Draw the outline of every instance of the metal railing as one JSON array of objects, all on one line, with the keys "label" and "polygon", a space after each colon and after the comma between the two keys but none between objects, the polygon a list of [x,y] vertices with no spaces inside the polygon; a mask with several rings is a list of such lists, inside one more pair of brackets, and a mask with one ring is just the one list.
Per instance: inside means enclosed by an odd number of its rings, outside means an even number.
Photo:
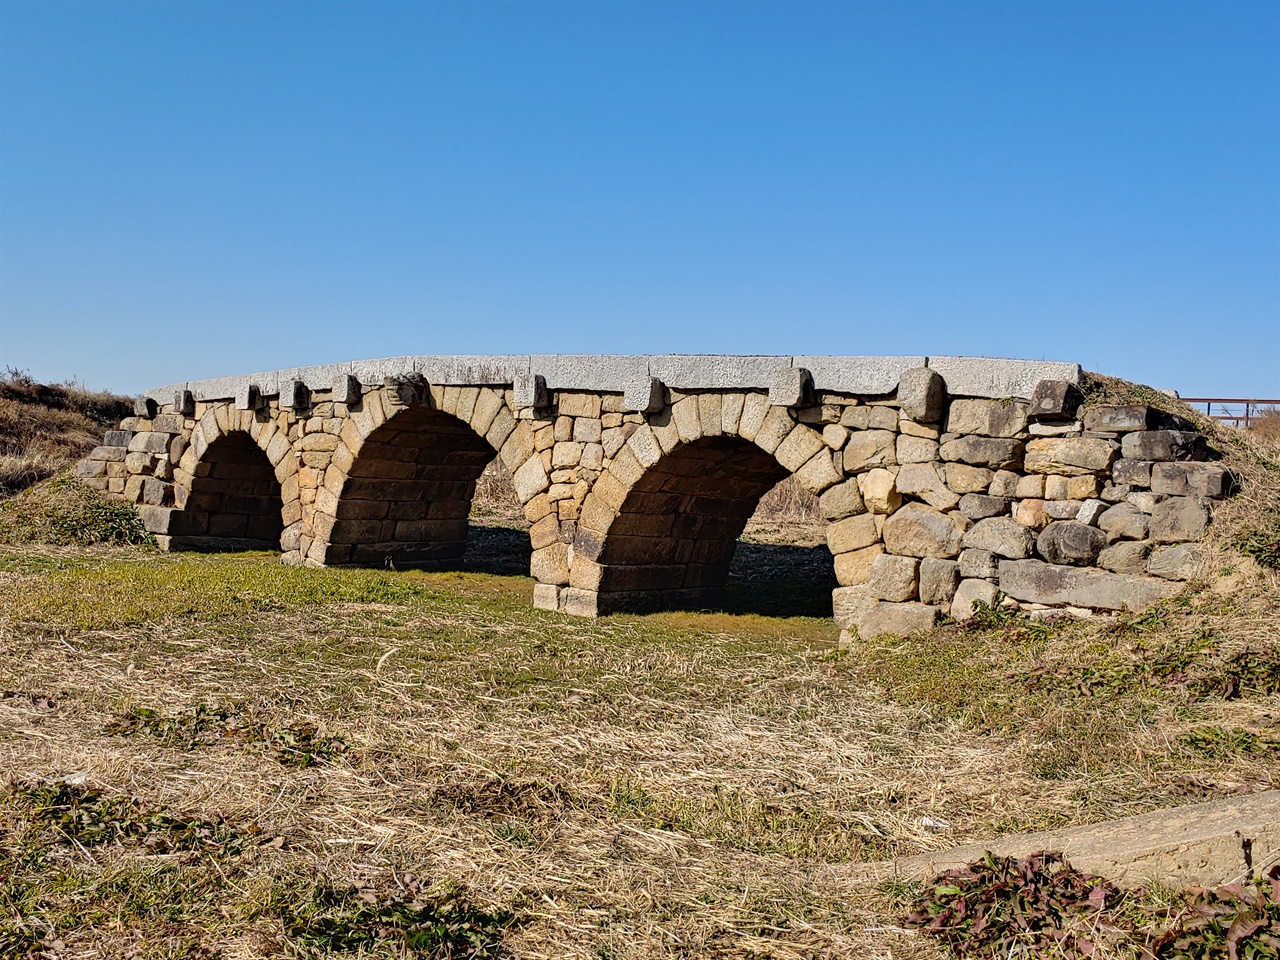
[{"label": "metal railing", "polygon": [[1274,399],[1219,398],[1203,398],[1181,397],[1182,401],[1189,404],[1204,404],[1206,415],[1217,420],[1231,423],[1236,426],[1246,429],[1261,416],[1273,410],[1280,410],[1280,400]]}]

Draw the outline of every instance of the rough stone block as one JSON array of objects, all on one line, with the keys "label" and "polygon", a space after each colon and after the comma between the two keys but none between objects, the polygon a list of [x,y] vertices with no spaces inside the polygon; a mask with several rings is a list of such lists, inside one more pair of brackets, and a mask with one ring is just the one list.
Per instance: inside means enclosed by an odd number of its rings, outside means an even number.
[{"label": "rough stone block", "polygon": [[966,436],[942,443],[940,449],[941,458],[945,461],[960,462],[975,466],[984,466],[993,469],[1016,469],[1021,468],[1025,446],[1022,440]]},{"label": "rough stone block", "polygon": [[946,391],[945,382],[937,372],[922,366],[907,370],[900,377],[898,382],[897,397],[902,413],[911,420],[932,423],[941,419],[946,400]]},{"label": "rough stone block", "polygon": [[848,439],[849,433],[848,429],[838,424],[827,424],[822,431],[822,436],[825,443],[833,450],[838,451],[842,449]]},{"label": "rough stone block", "polygon": [[1125,434],[1122,439],[1122,454],[1125,459],[1144,461],[1201,461],[1208,457],[1208,448],[1204,436],[1194,432],[1173,430],[1142,431]]},{"label": "rough stone block", "polygon": [[1151,483],[1153,462],[1128,459],[1118,459],[1112,469],[1112,478],[1116,484],[1124,484],[1137,487],[1150,487]]},{"label": "rough stone block", "polygon": [[920,562],[918,574],[919,582],[919,598],[924,603],[934,605],[942,605],[950,603],[958,586],[960,564],[955,561],[937,558],[922,558]]},{"label": "rough stone block", "polygon": [[1005,560],[1000,563],[1000,588],[1006,595],[1025,602],[1085,607],[1092,609],[1142,611],[1152,603],[1169,595],[1175,588],[1165,581],[1144,577],[1108,573],[1088,568],[1055,565],[1029,559],[1025,560]]},{"label": "rough stone block", "polygon": [[1097,528],[1073,520],[1053,521],[1037,536],[1036,547],[1040,555],[1050,563],[1086,566],[1094,564],[1106,543],[1107,535]]},{"label": "rough stone block", "polygon": [[1081,501],[1097,497],[1100,492],[1102,484],[1097,476],[1091,475],[1067,477],[1065,499]]},{"label": "rough stone block", "polygon": [[1100,567],[1116,573],[1129,574],[1142,574],[1146,572],[1147,561],[1152,551],[1153,544],[1147,541],[1119,541],[1101,551],[1097,562]]},{"label": "rough stone block", "polygon": [[857,473],[875,467],[894,464],[896,460],[896,434],[886,430],[865,430],[851,433],[842,452],[845,472],[851,474]]},{"label": "rough stone block", "polygon": [[557,542],[532,552],[530,562],[530,574],[537,582],[563,586],[569,584],[568,544]]},{"label": "rough stone block", "polygon": [[962,497],[959,502],[959,509],[962,514],[972,520],[977,521],[987,518],[1002,516],[1009,512],[1012,502],[1009,498],[970,493]]},{"label": "rough stone block", "polygon": [[896,488],[896,479],[894,473],[882,468],[876,468],[858,477],[859,487],[864,504],[867,510],[874,514],[887,515],[897,510],[902,502],[901,494]]},{"label": "rough stone block", "polygon": [[850,479],[836,485],[823,492],[819,498],[819,508],[824,518],[831,521],[867,512],[856,480]]},{"label": "rough stone block", "polygon": [[1005,491],[1004,486],[1009,479],[1018,476],[1009,471],[994,471],[984,467],[977,467],[957,462],[945,463],[944,471],[947,487],[955,492],[960,494],[989,492],[997,496],[1012,496],[1012,489]]},{"label": "rough stone block", "polygon": [[860,617],[857,624],[859,637],[863,640],[873,640],[882,636],[904,637],[932,629],[939,614],[938,607],[921,603],[894,603],[877,600]]},{"label": "rough stone block", "polygon": [[923,504],[908,503],[884,521],[883,538],[887,552],[901,556],[951,558],[958,556],[961,545],[961,531],[951,517]]},{"label": "rough stone block", "polygon": [[1022,559],[1030,556],[1035,542],[1031,529],[1013,519],[1005,517],[992,517],[977,521],[964,535],[963,544],[966,550],[977,550],[986,551],[1001,557],[1013,559]]},{"label": "rough stone block", "polygon": [[548,488],[550,484],[550,480],[539,458],[532,457],[521,466],[513,473],[513,480],[517,495],[522,503],[526,503],[535,496]]},{"label": "rough stone block", "polygon": [[361,381],[356,377],[346,373],[341,373],[334,377],[331,388],[332,402],[350,405],[359,403],[362,393]]},{"label": "rough stone block", "polygon": [[964,579],[959,584],[952,599],[950,616],[955,620],[962,621],[970,619],[979,609],[978,605],[982,604],[989,608],[995,608],[998,594],[998,586],[985,579]]},{"label": "rough stone block", "polygon": [[550,394],[545,377],[541,375],[530,373],[515,375],[512,380],[512,402],[515,407],[541,409],[551,406]]},{"label": "rough stone block", "polygon": [[1205,533],[1209,518],[1209,511],[1200,503],[1191,497],[1174,497],[1157,504],[1150,518],[1150,539],[1158,543],[1176,543],[1199,540]]},{"label": "rough stone block", "polygon": [[929,463],[937,460],[939,445],[937,441],[928,439],[903,435],[898,435],[896,443],[896,460],[898,464],[919,463]]},{"label": "rough stone block", "polygon": [[808,492],[815,495],[820,495],[829,488],[841,482],[842,476],[835,469],[830,451],[823,449],[816,454],[799,469],[795,475],[797,479]]},{"label": "rough stone block", "polygon": [[982,579],[998,577],[998,568],[999,558],[990,551],[972,548],[967,548],[961,551],[958,563],[958,572],[960,577],[965,579],[978,578]]},{"label": "rough stone block", "polygon": [[1069,498],[1069,486],[1067,476],[1050,475],[1045,478],[1045,490],[1043,498],[1047,501],[1058,500],[1064,500]]},{"label": "rough stone block", "polygon": [[155,399],[147,396],[143,396],[135,399],[134,406],[134,412],[137,417],[149,419],[155,416],[159,408],[158,404]]},{"label": "rough stone block", "polygon": [[864,548],[878,541],[880,537],[874,516],[870,514],[860,514],[829,524],[826,531],[828,543],[831,553],[837,555]]},{"label": "rough stone block", "polygon": [[797,424],[779,445],[774,452],[775,457],[784,468],[793,473],[797,471],[820,451],[824,449],[825,445],[819,433],[806,426]]},{"label": "rough stone block", "polygon": [[865,584],[869,578],[871,565],[876,557],[885,552],[882,544],[877,543],[862,549],[840,554],[834,557],[834,569],[838,583],[844,586]]},{"label": "rough stone block", "polygon": [[813,392],[813,377],[807,368],[793,366],[776,369],[770,376],[768,398],[770,404],[774,406],[797,407],[810,405]]},{"label": "rough stone block", "polygon": [[1026,499],[1030,498],[1041,499],[1046,499],[1046,477],[1042,474],[1031,474],[1019,478],[1016,483],[1015,490],[1015,496],[1020,499]]},{"label": "rough stone block", "polygon": [[1035,386],[1028,408],[1028,419],[1032,421],[1055,420],[1074,420],[1083,401],[1083,396],[1074,383],[1066,380],[1042,380]]},{"label": "rough stone block", "polygon": [[967,357],[928,357],[928,366],[942,375],[951,396],[998,398],[1028,398],[1040,381],[1048,379],[1064,380],[1078,384],[1080,377],[1080,365],[1075,363]]},{"label": "rough stone block", "polygon": [[876,600],[870,594],[869,587],[865,584],[859,585],[835,588],[832,594],[833,616],[837,629],[844,630],[856,625],[859,618]]},{"label": "rough stone block", "polygon": [[177,435],[182,433],[184,428],[184,418],[178,414],[158,414],[152,421],[151,431],[171,435]]},{"label": "rough stone block", "polygon": [[1205,559],[1205,554],[1201,545],[1188,543],[1171,546],[1157,546],[1152,550],[1147,566],[1147,572],[1154,576],[1176,581],[1185,581],[1195,579],[1201,572]]},{"label": "rough stone block", "polygon": [[1046,500],[1044,504],[1044,512],[1053,520],[1075,520],[1084,503],[1077,500]]},{"label": "rough stone block", "polygon": [[1046,526],[1052,519],[1046,511],[1046,501],[1038,498],[1029,498],[1019,502],[1014,511],[1014,518],[1017,523],[1030,529],[1039,530]]},{"label": "rough stone block", "polygon": [[533,608],[554,611],[558,610],[560,593],[562,588],[556,585],[547,583],[535,583],[533,591]]},{"label": "rough stone block", "polygon": [[1027,427],[1027,405],[1020,403],[998,400],[961,399],[952,401],[947,418],[947,432],[965,435],[975,435],[999,438],[1014,438],[1025,432]]},{"label": "rough stone block", "polygon": [[1103,438],[1039,438],[1029,441],[1026,446],[1025,470],[1029,473],[1052,474],[1070,477],[1091,474],[1106,474],[1117,454],[1112,443]]},{"label": "rough stone block", "polygon": [[1108,503],[1100,499],[1093,498],[1085,501],[1080,507],[1075,517],[1078,522],[1097,527],[1101,515],[1109,509]]},{"label": "rough stone block", "polygon": [[944,511],[953,509],[962,498],[947,486],[937,463],[912,463],[901,466],[896,479],[896,485],[898,492],[904,495],[918,497],[936,509]]},{"label": "rough stone block", "polygon": [[871,566],[868,584],[870,593],[875,599],[898,602],[909,600],[916,596],[920,561],[913,557],[897,556],[889,554],[884,554],[875,558]]},{"label": "rough stone block", "polygon": [[302,380],[288,379],[280,382],[279,406],[284,409],[305,409],[311,406],[310,391]]},{"label": "rough stone block", "polygon": [[[136,434],[130,442],[128,449],[131,452],[144,452],[154,454],[167,453],[169,438],[167,434],[148,432]],[[99,457],[94,457],[98,459],[106,459]]]},{"label": "rough stone block", "polygon": [[1109,432],[1118,433],[1147,430],[1158,425],[1159,412],[1146,405],[1127,404],[1129,405],[1103,405],[1086,408],[1083,418],[1083,429],[1088,432]]},{"label": "rough stone block", "polygon": [[1220,498],[1231,495],[1237,484],[1236,479],[1228,469],[1217,463],[1193,462],[1161,462],[1153,464],[1151,470],[1151,489],[1154,493],[1175,496],[1197,496],[1211,498]]}]

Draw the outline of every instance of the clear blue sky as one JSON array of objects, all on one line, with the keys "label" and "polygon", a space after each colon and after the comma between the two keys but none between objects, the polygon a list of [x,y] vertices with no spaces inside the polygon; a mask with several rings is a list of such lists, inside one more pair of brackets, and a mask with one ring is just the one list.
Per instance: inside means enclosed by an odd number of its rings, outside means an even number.
[{"label": "clear blue sky", "polygon": [[1094,369],[1194,394],[1280,397],[1280,2],[514,3],[4,2],[0,4],[0,364],[126,391],[188,378],[402,353],[645,352],[964,354],[1076,360]]}]

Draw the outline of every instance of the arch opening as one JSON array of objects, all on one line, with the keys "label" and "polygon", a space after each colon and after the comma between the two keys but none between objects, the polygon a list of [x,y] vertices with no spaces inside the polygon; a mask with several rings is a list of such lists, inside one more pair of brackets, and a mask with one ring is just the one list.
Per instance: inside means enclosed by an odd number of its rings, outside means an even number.
[{"label": "arch opening", "polygon": [[724,436],[700,439],[677,448],[648,469],[628,493],[594,560],[601,567],[597,599],[600,612],[640,612],[663,609],[714,609],[782,615],[829,615],[834,570],[825,542],[798,546],[788,542],[789,529],[763,543],[739,543],[763,498],[791,476],[770,453],[739,437]]},{"label": "arch opening", "polygon": [[479,476],[495,455],[495,450],[466,423],[447,413],[421,406],[404,410],[373,431],[364,442],[351,467],[336,508],[335,522],[329,535],[328,560],[329,564],[441,567],[459,565],[466,550],[469,512]]},{"label": "arch opening", "polygon": [[245,431],[231,431],[210,443],[199,464],[184,506],[187,528],[198,535],[181,538],[175,547],[215,551],[254,550],[280,550],[283,527],[281,486],[266,454]]}]

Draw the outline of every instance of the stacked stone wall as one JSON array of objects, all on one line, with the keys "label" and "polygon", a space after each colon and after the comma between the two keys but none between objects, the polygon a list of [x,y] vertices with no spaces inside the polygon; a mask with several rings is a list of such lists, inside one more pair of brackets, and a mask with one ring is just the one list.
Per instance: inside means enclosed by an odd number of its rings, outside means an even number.
[{"label": "stacked stone wall", "polygon": [[[1195,574],[1213,502],[1232,493],[1234,481],[1190,425],[1145,406],[1085,406],[1074,379],[1029,378],[1030,365],[998,360],[989,368],[958,361],[905,367],[890,381],[884,367],[924,358],[871,358],[875,392],[819,388],[806,368],[782,367],[759,387],[673,388],[652,377],[615,389],[548,389],[540,376],[486,384],[437,384],[412,371],[369,383],[340,374],[328,386],[280,379],[271,395],[241,383],[233,399],[177,390],[169,403],[150,397],[77,468],[87,483],[137,504],[150,529],[170,548],[277,537],[285,562],[315,564],[456,563],[462,556],[475,479],[496,456],[510,472],[529,524],[535,605],[580,615],[714,603],[725,582],[737,539],[761,495],[788,474],[819,499],[837,582],[833,605],[838,626],[866,637],[925,629],[943,614],[964,618],[998,600],[1030,610],[1140,610]],[[722,358],[736,374],[758,383],[760,358]],[[433,370],[457,371],[464,365],[435,357]],[[486,374],[513,367],[493,362]]]}]

